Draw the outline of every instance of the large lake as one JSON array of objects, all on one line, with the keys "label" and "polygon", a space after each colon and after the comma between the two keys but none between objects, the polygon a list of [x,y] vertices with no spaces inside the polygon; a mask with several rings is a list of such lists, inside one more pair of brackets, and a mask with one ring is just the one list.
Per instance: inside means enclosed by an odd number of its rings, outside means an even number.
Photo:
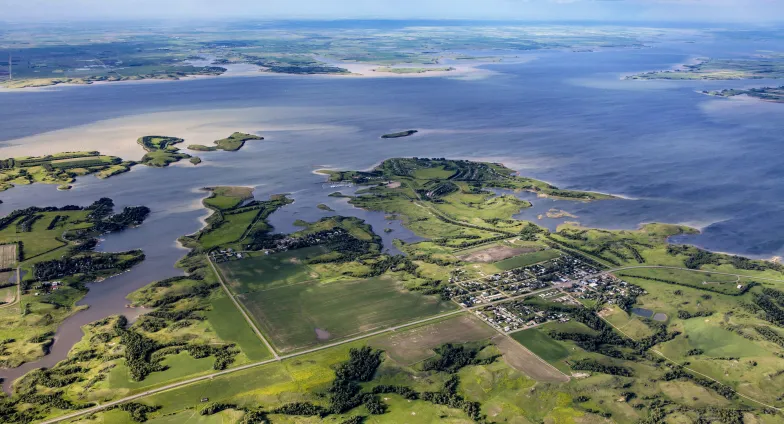
[{"label": "large lake", "polygon": [[[31,205],[88,204],[100,197],[112,197],[118,206],[144,204],[154,212],[142,227],[108,237],[100,246],[105,250],[145,249],[148,260],[130,272],[95,285],[82,303],[92,307],[71,317],[59,330],[52,353],[41,362],[0,373],[11,380],[30,368],[55,364],[81,335],[79,326],[114,313],[137,313],[124,308],[126,294],[148,283],[180,273],[173,265],[185,252],[176,245],[177,237],[198,230],[207,211],[200,207],[201,187],[213,185],[248,185],[256,187],[256,197],[285,192],[292,193],[297,202],[272,216],[272,223],[286,231],[297,218],[314,219],[328,214],[315,206],[326,202],[340,213],[354,214],[370,220],[376,230],[395,228],[384,238],[392,251],[391,238],[417,239],[394,222],[356,209],[327,195],[337,189],[322,186],[323,178],[311,172],[321,167],[364,169],[392,156],[446,157],[498,161],[529,176],[549,181],[564,188],[592,190],[623,195],[630,199],[586,204],[532,198],[536,209],[520,215],[552,228],[559,221],[535,218],[552,206],[574,213],[581,224],[611,228],[632,228],[649,221],[691,224],[704,230],[702,234],[678,239],[714,250],[767,258],[784,253],[784,156],[780,152],[784,130],[784,105],[706,97],[697,90],[764,85],[767,81],[695,82],[621,81],[622,74],[667,68],[696,56],[716,53],[722,48],[714,44],[670,44],[650,49],[609,51],[594,53],[534,52],[536,59],[523,64],[486,66],[494,74],[480,78],[384,78],[272,76],[194,79],[180,82],[113,84],[0,93],[0,157],[8,156],[6,146],[51,139],[52,154],[64,145],[78,149],[82,136],[105,143],[107,153],[115,143],[133,143],[136,137],[171,128],[169,135],[203,143],[236,130],[258,132],[268,139],[249,143],[239,152],[200,153],[202,165],[179,164],[165,169],[136,167],[132,172],[103,181],[92,177],[80,179],[73,190],[64,193],[48,185],[19,187],[0,193],[0,214]],[[416,136],[390,140],[378,139],[382,133],[411,128],[422,130]],[[755,50],[762,45],[732,45],[732,52]]]}]

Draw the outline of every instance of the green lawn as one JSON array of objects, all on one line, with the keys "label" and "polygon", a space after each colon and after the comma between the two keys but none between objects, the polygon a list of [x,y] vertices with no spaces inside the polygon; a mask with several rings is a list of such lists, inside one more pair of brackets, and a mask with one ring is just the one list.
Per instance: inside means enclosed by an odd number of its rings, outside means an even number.
[{"label": "green lawn", "polygon": [[344,338],[438,314],[455,308],[454,304],[404,290],[401,284],[389,277],[378,277],[364,280],[341,281],[329,283],[309,282],[285,286],[270,290],[246,293],[238,296],[253,317],[278,350],[286,352],[331,342]]},{"label": "green lawn", "polygon": [[219,337],[223,340],[229,343],[236,343],[249,360],[254,362],[271,358],[272,355],[263,343],[257,336],[246,322],[244,318],[229,297],[221,297],[211,301],[212,309],[204,313],[209,323]]},{"label": "green lawn", "polygon": [[528,253],[502,260],[494,264],[498,269],[503,271],[527,266],[555,258],[560,256],[559,250],[549,249],[540,251]]},{"label": "green lawn", "polygon": [[316,279],[320,276],[309,267],[301,263],[304,258],[321,254],[326,252],[325,248],[318,246],[294,250],[268,255],[261,253],[254,253],[252,257],[241,260],[221,263],[219,267],[227,282],[235,293],[243,293],[268,289]]}]

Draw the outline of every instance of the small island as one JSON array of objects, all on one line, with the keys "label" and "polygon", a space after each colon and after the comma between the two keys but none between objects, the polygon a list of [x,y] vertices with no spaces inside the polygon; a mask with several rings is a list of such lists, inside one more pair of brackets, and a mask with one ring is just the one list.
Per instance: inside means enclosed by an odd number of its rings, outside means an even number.
[{"label": "small island", "polygon": [[741,89],[728,89],[713,91],[702,91],[703,94],[720,97],[727,97],[727,98],[744,95],[753,98],[765,101],[777,103],[784,103],[784,86],[778,87],[770,87],[754,88],[745,90]]},{"label": "small island", "polygon": [[179,149],[173,145],[185,142],[180,138],[154,135],[141,137],[137,141],[148,153],[144,155],[140,162],[145,165],[155,167],[164,167],[183,159],[188,159],[192,157],[187,154],[179,152]]},{"label": "small island", "polygon": [[398,74],[421,74],[429,72],[447,72],[454,71],[457,69],[453,67],[444,67],[430,68],[400,67],[401,68],[394,67],[382,67],[374,69],[373,68],[373,72],[378,72]]},{"label": "small island", "polygon": [[398,138],[407,137],[412,135],[418,133],[418,130],[415,130],[411,129],[413,130],[408,130],[399,132],[391,133],[382,135],[381,138],[383,139],[387,139]]},{"label": "small island", "polygon": [[329,212],[334,212],[334,209],[327,205],[322,203],[323,204],[318,204],[317,207],[318,209]]},{"label": "small island", "polygon": [[264,140],[264,137],[240,132],[235,132],[226,138],[214,141],[215,146],[208,146],[196,144],[187,146],[189,150],[202,151],[214,151],[218,150],[231,151],[238,151],[243,147],[246,141],[255,140]]},{"label": "small island", "polygon": [[646,72],[628,76],[623,79],[630,80],[732,80],[755,79],[767,79],[784,78],[784,57],[775,55],[767,57],[753,57],[745,59],[725,59],[699,58],[693,63],[683,65],[675,69]]},{"label": "small island", "polygon": [[96,151],[84,151],[80,152],[65,152],[52,155],[19,157],[0,160],[0,192],[18,185],[25,185],[35,183],[57,184],[64,188],[74,182],[76,177],[85,175],[94,174],[99,178],[105,178],[129,171],[136,163],[132,161],[124,161],[119,157],[103,155]]}]

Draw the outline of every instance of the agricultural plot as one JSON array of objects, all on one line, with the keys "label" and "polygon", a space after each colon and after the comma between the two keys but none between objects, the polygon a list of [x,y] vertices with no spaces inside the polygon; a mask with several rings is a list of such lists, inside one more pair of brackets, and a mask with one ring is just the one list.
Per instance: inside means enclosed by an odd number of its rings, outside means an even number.
[{"label": "agricultural plot", "polygon": [[528,349],[508,336],[499,334],[492,339],[493,343],[503,355],[503,360],[511,367],[529,376],[537,381],[544,382],[566,382],[570,378],[556,368],[537,356]]},{"label": "agricultural plot", "polygon": [[10,244],[4,244],[0,245],[0,269],[5,269],[14,267],[17,261],[17,244],[14,243]]},{"label": "agricultural plot", "polygon": [[445,343],[463,343],[474,342],[488,339],[497,334],[494,330],[471,315],[460,315],[443,321],[418,327],[399,334],[377,338],[370,342],[371,346],[384,350],[389,357],[401,364],[410,365],[428,358],[434,355],[433,349]]},{"label": "agricultural plot", "polygon": [[543,331],[537,328],[533,328],[511,334],[512,338],[516,340],[535,354],[546,361],[556,366],[569,356],[568,350],[561,344],[549,336]]},{"label": "agricultural plot", "polygon": [[326,252],[324,248],[319,246],[305,248],[268,255],[261,253],[254,253],[250,257],[240,260],[220,263],[219,267],[232,291],[239,294],[270,289],[278,287],[317,279],[320,275],[302,262],[303,259],[310,256],[317,256]]},{"label": "agricultural plot", "polygon": [[248,292],[237,297],[280,352],[289,352],[412,321],[455,309],[455,304],[432,297],[426,297],[419,294],[405,291],[401,284],[390,277],[376,277],[371,279],[325,283],[315,281],[288,285],[264,291]]},{"label": "agricultural plot", "polygon": [[235,343],[250,361],[259,361],[270,358],[273,356],[247,323],[240,312],[229,298],[224,296],[211,301],[211,309],[203,312],[210,326],[215,332],[220,339],[229,343]]}]

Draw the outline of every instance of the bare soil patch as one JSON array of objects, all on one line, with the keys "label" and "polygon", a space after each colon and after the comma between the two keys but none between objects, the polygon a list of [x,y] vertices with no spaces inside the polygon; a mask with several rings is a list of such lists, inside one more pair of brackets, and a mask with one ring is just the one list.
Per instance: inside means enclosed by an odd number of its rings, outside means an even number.
[{"label": "bare soil patch", "polygon": [[390,358],[404,365],[410,365],[433,356],[436,353],[432,349],[446,343],[462,343],[485,340],[497,333],[492,329],[471,315],[462,315],[444,321],[420,327],[401,333],[373,340],[370,344],[385,351]]},{"label": "bare soil patch", "polygon": [[516,247],[495,245],[482,250],[472,252],[462,255],[457,256],[459,259],[467,262],[471,262],[492,263],[523,254],[537,251],[538,249],[531,247]]},{"label": "bare soil patch", "polygon": [[329,340],[330,338],[330,333],[327,331],[322,329],[316,328],[315,331],[318,340]]},{"label": "bare soil patch", "polygon": [[0,269],[13,268],[16,264],[17,255],[16,252],[17,244],[5,244],[0,246]]},{"label": "bare soil patch", "polygon": [[491,340],[501,352],[506,363],[512,367],[524,373],[537,381],[544,382],[566,382],[570,378],[558,370],[509,337],[499,334]]}]

